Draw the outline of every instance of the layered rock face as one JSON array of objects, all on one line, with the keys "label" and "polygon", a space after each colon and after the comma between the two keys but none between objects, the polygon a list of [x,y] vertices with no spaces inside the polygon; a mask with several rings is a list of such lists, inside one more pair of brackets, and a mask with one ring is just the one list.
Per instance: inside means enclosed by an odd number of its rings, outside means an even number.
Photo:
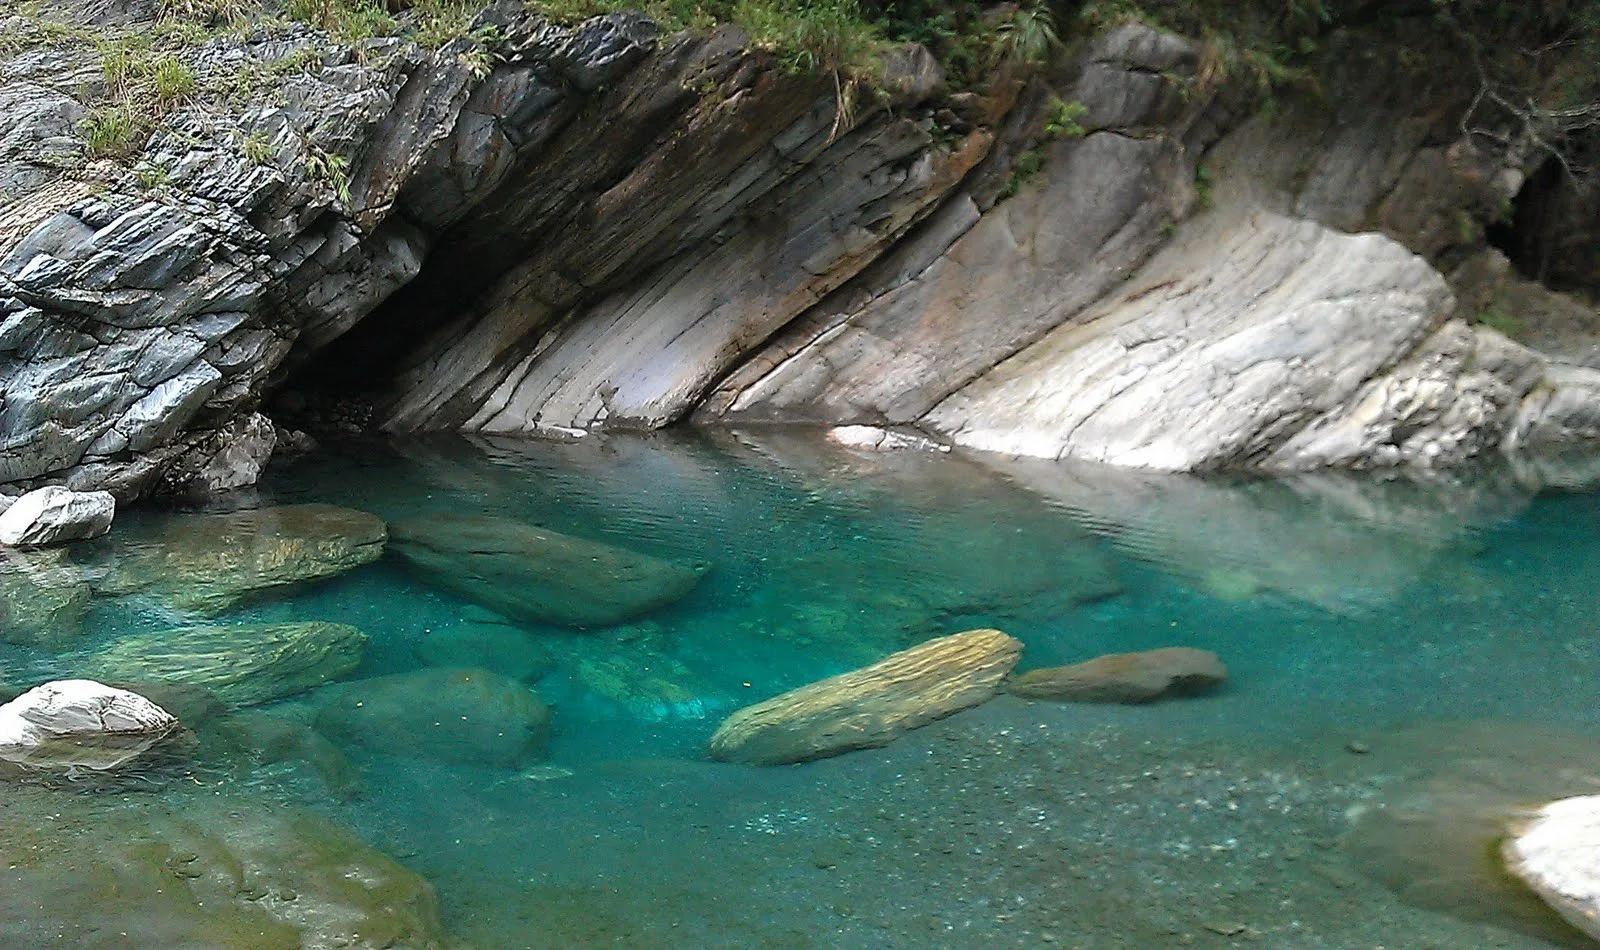
[{"label": "layered rock face", "polygon": [[[301,27],[265,29],[246,41],[219,39],[178,52],[202,91],[167,117],[131,169],[100,163],[70,174],[46,156],[83,150],[79,122],[98,93],[94,49],[38,37],[38,49],[0,62],[0,485],[58,483],[134,495],[160,487],[217,491],[251,483],[277,440],[262,401],[280,387],[375,390],[384,428],[533,433],[694,420],[916,426],[968,448],[1175,470],[1446,464],[1498,449],[1568,444],[1600,438],[1600,372],[1544,358],[1465,318],[1434,264],[1466,254],[1447,226],[1457,211],[1502,198],[1516,176],[1394,125],[1405,104],[1388,102],[1382,121],[1283,131],[1196,90],[1197,48],[1182,39],[1130,24],[1088,42],[1051,76],[1056,95],[1082,105],[1081,133],[1040,143],[1052,87],[996,79],[989,94],[951,93],[928,53],[912,45],[887,55],[869,94],[852,103],[828,77],[790,73],[735,28],[665,37],[642,15],[616,13],[567,28],[506,2],[485,10],[472,33],[429,55],[400,40],[368,40],[351,50]],[[1232,176],[1211,195],[1194,186],[1202,160]],[[1589,353],[1578,317],[1562,351]],[[1309,170],[1298,178],[1286,169],[1291,145]],[[1341,234],[1376,223],[1392,237]]]}]

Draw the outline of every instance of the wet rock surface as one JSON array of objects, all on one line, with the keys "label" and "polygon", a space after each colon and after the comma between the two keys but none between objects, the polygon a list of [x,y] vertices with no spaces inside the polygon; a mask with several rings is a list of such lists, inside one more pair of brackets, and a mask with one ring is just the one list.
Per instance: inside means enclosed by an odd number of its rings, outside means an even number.
[{"label": "wet rock surface", "polygon": [[1521,880],[1508,874],[1501,847],[1542,801],[1591,792],[1597,771],[1592,764],[1600,745],[1588,736],[1519,723],[1432,723],[1376,740],[1362,765],[1389,775],[1392,780],[1351,812],[1351,825],[1343,844],[1357,870],[1390,888],[1406,903],[1538,938],[1558,946],[1579,948],[1594,945]]},{"label": "wet rock surface", "polygon": [[126,681],[155,681],[203,687],[229,706],[248,706],[293,696],[349,674],[360,662],[368,637],[352,625],[323,622],[293,622],[289,623],[196,626],[120,638],[87,660],[86,667],[104,678]]},{"label": "wet rock surface", "polygon": [[1213,688],[1226,679],[1226,670],[1214,652],[1184,647],[1169,647],[1135,653],[1111,654],[1073,665],[1031,670],[1013,678],[1007,684],[1007,690],[1020,698],[1080,702],[1144,703],[1171,696],[1193,695]]},{"label": "wet rock surface", "polygon": [[869,666],[806,686],[738,711],[725,720],[710,740],[710,752],[715,759],[753,765],[773,765],[805,761],[887,744],[905,732],[990,699],[1020,657],[1022,644],[997,630],[976,630],[940,638],[891,656]]},{"label": "wet rock surface", "polygon": [[338,575],[379,559],[388,533],[383,522],[370,514],[327,504],[279,506],[221,514],[190,515],[161,520],[152,531],[117,539],[127,547],[116,550],[111,570],[97,586],[102,592],[114,595],[148,595],[178,610],[212,618],[249,601],[282,592],[297,585]]},{"label": "wet rock surface", "polygon": [[115,512],[115,500],[109,492],[76,492],[56,486],[50,486],[27,493],[11,502],[0,515],[0,544],[25,547],[46,545],[97,537],[109,531]]},{"label": "wet rock surface", "polygon": [[391,549],[425,580],[512,618],[582,627],[597,627],[619,623],[671,604],[688,594],[707,569],[705,565],[687,566],[609,545],[493,516],[436,514],[391,525]]},{"label": "wet rock surface", "polygon": [[438,668],[351,682],[332,687],[319,694],[315,724],[318,731],[347,746],[402,755],[420,755],[445,761],[514,769],[544,756],[549,741],[550,713],[538,696],[519,682],[483,669]]},{"label": "wet rock surface", "polygon": [[139,757],[177,732],[180,724],[172,714],[141,695],[88,680],[64,680],[45,683],[0,706],[0,760],[30,769],[64,771],[75,769],[108,770],[131,766]]},{"label": "wet rock surface", "polygon": [[1536,810],[1531,817],[1515,821],[1502,849],[1508,870],[1532,888],[1567,920],[1590,937],[1600,940],[1600,870],[1596,863],[1596,854],[1600,852],[1600,800],[1595,796],[1582,796],[1552,802]]},{"label": "wet rock surface", "polygon": [[223,950],[376,950],[397,947],[437,950],[445,944],[435,891],[427,881],[328,822],[298,808],[277,807],[236,794],[164,799],[141,796],[131,805],[105,796],[76,796],[19,787],[7,790],[8,827],[0,833],[0,858],[6,865],[0,911],[7,923],[7,938],[23,946],[54,950],[91,946],[214,947]]}]

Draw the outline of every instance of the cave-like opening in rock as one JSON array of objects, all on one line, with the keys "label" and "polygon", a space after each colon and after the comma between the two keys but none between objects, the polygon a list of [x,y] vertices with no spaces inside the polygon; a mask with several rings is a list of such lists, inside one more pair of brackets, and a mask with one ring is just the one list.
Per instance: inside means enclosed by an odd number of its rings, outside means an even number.
[{"label": "cave-like opening in rock", "polygon": [[1550,280],[1559,246],[1558,236],[1565,205],[1571,198],[1570,177],[1559,160],[1550,156],[1527,179],[1512,200],[1506,214],[1486,228],[1487,243],[1504,252],[1520,276],[1545,283]]}]

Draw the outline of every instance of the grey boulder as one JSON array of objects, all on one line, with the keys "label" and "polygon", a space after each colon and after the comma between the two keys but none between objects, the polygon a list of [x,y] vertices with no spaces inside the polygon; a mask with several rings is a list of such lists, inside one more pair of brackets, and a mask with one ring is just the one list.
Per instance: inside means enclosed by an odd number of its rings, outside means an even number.
[{"label": "grey boulder", "polygon": [[0,760],[34,769],[87,768],[106,771],[129,763],[178,730],[178,719],[143,696],[90,680],[48,681],[0,707]]},{"label": "grey boulder", "polygon": [[114,517],[116,505],[114,497],[106,491],[77,492],[57,486],[49,486],[32,491],[15,500],[0,516],[0,544],[15,546],[37,546],[96,537],[108,531]]}]

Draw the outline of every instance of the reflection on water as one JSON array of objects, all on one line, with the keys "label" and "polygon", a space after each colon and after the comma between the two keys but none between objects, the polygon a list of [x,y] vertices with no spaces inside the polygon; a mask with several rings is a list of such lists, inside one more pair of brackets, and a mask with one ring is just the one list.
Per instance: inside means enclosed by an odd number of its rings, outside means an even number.
[{"label": "reflection on water", "polygon": [[[1248,480],[1145,475],[1076,465],[838,449],[808,432],[732,432],[596,437],[565,445],[492,438],[355,443],[295,461],[234,505],[343,505],[397,524],[471,524],[418,556],[371,559],[371,525],[321,508],[227,522],[272,524],[229,546],[175,547],[196,520],[129,511],[109,538],[1,571],[0,688],[91,671],[129,681],[171,674],[174,652],[191,648],[209,689],[160,695],[195,733],[186,761],[135,788],[84,796],[69,775],[8,788],[0,831],[0,946],[211,946],[368,946],[568,947],[1178,946],[1245,939],[1283,947],[1568,945],[1569,939],[1480,862],[1482,837],[1513,800],[1552,792],[1504,777],[1529,769],[1587,788],[1600,724],[1591,686],[1600,670],[1600,499],[1579,493],[1534,496],[1528,472],[1483,471],[1438,482],[1339,474]],[[1172,645],[1216,651],[1230,672],[1219,692],[1137,708],[998,699],[877,749],[796,767],[755,769],[709,763],[704,743],[728,712],[938,635],[995,625],[1024,642],[1023,669]],[[591,623],[610,583],[650,587],[618,624]],[[582,589],[588,614],[548,610],[551,591]],[[522,610],[519,585],[537,586],[541,607]]]},{"label": "reflection on water", "polygon": [[1301,474],[1272,479],[1133,472],[1083,464],[1004,459],[991,463],[1019,484],[1064,507],[1089,530],[1104,537],[1124,553],[1199,584],[1219,596],[1248,596],[1265,589],[1335,612],[1364,612],[1388,606],[1424,574],[1469,570],[1480,530],[1511,520],[1533,497],[1504,470],[1483,470],[1457,476],[1386,473],[1380,476],[1340,472]]}]

